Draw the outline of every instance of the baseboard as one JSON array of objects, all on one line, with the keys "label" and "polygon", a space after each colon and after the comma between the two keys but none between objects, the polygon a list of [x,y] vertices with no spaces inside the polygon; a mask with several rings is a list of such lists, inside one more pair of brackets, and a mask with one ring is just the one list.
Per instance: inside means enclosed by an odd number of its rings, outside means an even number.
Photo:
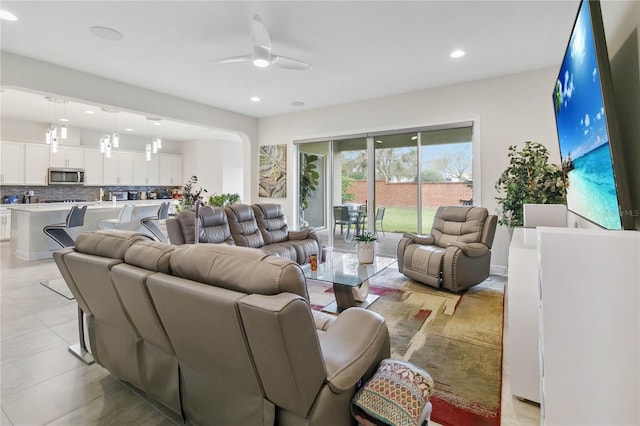
[{"label": "baseboard", "polygon": [[490,273],[491,275],[495,275],[506,276],[507,274],[507,266],[499,265],[491,265],[490,268]]}]

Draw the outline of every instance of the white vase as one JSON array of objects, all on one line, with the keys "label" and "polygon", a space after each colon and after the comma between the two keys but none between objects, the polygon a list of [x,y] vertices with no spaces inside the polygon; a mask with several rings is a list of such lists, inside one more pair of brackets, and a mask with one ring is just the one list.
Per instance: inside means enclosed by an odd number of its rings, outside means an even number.
[{"label": "white vase", "polygon": [[362,241],[357,243],[357,254],[358,262],[362,264],[371,264],[374,262],[375,254],[375,241]]}]

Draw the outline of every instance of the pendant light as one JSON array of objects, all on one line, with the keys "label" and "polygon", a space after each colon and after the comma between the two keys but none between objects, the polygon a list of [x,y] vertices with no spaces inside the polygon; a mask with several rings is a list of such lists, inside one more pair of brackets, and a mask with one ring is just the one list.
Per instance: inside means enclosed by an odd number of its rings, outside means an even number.
[{"label": "pendant light", "polygon": [[[101,152],[105,154],[107,158],[111,158],[111,149],[119,147],[120,136],[117,130],[117,118],[116,114],[119,112],[118,110],[106,107],[101,107],[101,110],[106,113],[114,114],[114,123],[111,127],[113,131],[109,133],[100,138],[100,146]],[[110,127],[107,122],[107,128]]]},{"label": "pendant light", "polygon": [[147,144],[153,154],[157,154],[158,150],[162,148],[162,141],[160,137],[156,136],[152,137],[149,125],[152,121],[154,125],[159,126],[161,121],[161,118],[149,117],[145,117],[148,121],[148,135],[151,140],[151,144]]},{"label": "pendant light", "polygon": [[66,140],[68,136],[67,127],[66,120],[67,122],[66,113],[66,101],[64,101],[63,106],[63,117],[59,120],[64,121],[60,129],[60,138]]},{"label": "pendant light", "polygon": [[[66,112],[66,104],[68,101],[51,97],[46,97],[44,98],[51,103],[48,105],[48,114],[51,118],[50,124],[45,133],[45,142],[47,145],[51,145],[51,151],[56,154],[58,146],[58,136],[62,139],[67,139],[67,127],[66,123],[60,126],[60,129],[54,124],[57,123],[57,117],[56,104],[63,104]],[[50,114],[51,109],[50,105],[53,104],[53,116],[51,117]],[[59,120],[67,120],[64,117]]]},{"label": "pendant light", "polygon": [[146,161],[149,162],[151,161],[152,149],[151,144],[148,144],[147,142],[146,147],[145,155],[146,157]]}]

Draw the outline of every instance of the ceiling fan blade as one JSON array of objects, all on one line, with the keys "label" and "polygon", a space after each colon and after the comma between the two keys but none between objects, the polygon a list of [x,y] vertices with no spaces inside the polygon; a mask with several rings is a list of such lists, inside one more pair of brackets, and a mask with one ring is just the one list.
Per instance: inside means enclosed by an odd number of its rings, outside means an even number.
[{"label": "ceiling fan blade", "polygon": [[295,70],[308,70],[312,68],[311,64],[298,60],[292,58],[276,55],[271,55],[271,63],[275,66],[286,69]]},{"label": "ceiling fan blade", "polygon": [[217,60],[218,63],[228,63],[243,62],[250,61],[252,57],[250,56],[252,55],[242,55],[244,56],[239,56],[224,58]]},{"label": "ceiling fan blade", "polygon": [[271,50],[271,43],[269,35],[267,30],[262,20],[258,15],[254,15],[251,22],[251,31],[252,41],[254,48],[259,47],[268,51],[269,53]]}]

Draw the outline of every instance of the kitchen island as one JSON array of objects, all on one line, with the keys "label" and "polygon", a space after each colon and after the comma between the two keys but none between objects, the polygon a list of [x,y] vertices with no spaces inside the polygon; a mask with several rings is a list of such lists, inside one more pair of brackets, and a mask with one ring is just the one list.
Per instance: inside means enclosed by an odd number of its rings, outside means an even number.
[{"label": "kitchen island", "polygon": [[73,239],[82,232],[95,230],[99,229],[97,225],[98,221],[105,219],[117,219],[120,211],[124,204],[131,203],[135,205],[131,222],[119,224],[118,229],[134,230],[152,236],[140,223],[140,219],[151,216],[155,216],[161,204],[167,201],[171,202],[170,214],[177,201],[173,200],[160,199],[156,200],[136,200],[118,201],[115,205],[111,202],[40,203],[36,204],[13,204],[4,206],[11,210],[11,253],[18,258],[26,261],[51,258],[53,251],[61,247],[43,233],[44,226],[57,223],[64,223],[67,215],[73,205],[88,205],[83,226],[69,229],[69,233]]}]

